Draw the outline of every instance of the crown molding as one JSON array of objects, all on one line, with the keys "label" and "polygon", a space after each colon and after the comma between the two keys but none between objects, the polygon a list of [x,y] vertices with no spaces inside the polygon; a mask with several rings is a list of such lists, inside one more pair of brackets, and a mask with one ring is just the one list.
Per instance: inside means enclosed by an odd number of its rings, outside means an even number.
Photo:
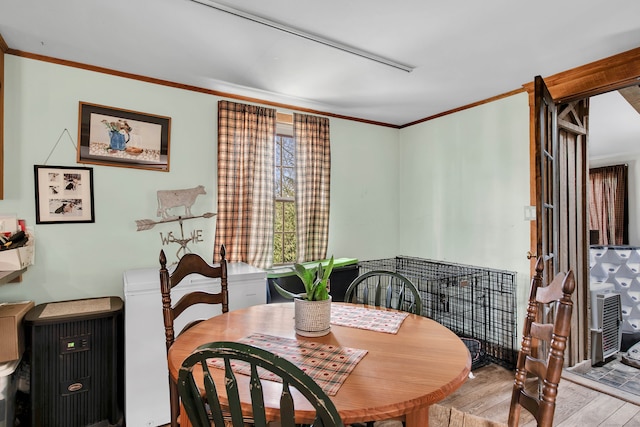
[{"label": "crown molding", "polygon": [[7,53],[9,49],[8,45],[7,44],[3,38],[1,34],[0,35],[0,51],[4,52],[2,53]]}]

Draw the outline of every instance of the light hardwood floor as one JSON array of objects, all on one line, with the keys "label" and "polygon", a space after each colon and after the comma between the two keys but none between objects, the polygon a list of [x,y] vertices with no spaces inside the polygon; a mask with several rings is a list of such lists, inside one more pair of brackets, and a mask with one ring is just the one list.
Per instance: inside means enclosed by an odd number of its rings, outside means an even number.
[{"label": "light hardwood floor", "polygon": [[[597,426],[616,427],[640,427],[640,406],[598,391],[567,379],[564,375],[559,385],[556,409],[554,419],[554,426],[561,427],[593,427]],[[493,364],[472,371],[475,378],[469,378],[463,386],[439,404],[453,408],[496,421],[507,423],[514,372]],[[535,422],[530,414],[523,410],[520,426],[525,427],[535,426]]]},{"label": "light hardwood floor", "polygon": [[[567,373],[560,382],[554,421],[555,427],[640,427],[640,406],[580,384],[573,381],[584,382],[574,375]],[[439,403],[443,406],[456,408],[461,411],[507,424],[514,372],[496,365],[492,364],[473,371],[474,378],[470,378],[455,392]],[[519,427],[535,427],[535,421],[527,411],[523,410]],[[440,427],[432,424],[435,420],[431,420],[430,427]],[[568,380],[567,376],[574,380]]]}]

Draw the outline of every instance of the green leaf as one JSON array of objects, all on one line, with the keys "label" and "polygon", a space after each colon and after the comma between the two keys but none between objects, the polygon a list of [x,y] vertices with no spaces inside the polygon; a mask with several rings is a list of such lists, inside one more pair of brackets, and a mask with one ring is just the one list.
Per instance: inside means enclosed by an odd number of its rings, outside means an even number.
[{"label": "green leaf", "polygon": [[313,283],[315,271],[307,269],[301,264],[296,263],[294,266],[294,270],[299,278],[301,279],[304,285],[307,290]]},{"label": "green leaf", "polygon": [[326,288],[326,286],[324,287],[321,288],[323,289],[319,289],[318,294],[316,297],[316,300],[325,300],[329,298],[329,294]]},{"label": "green leaf", "polygon": [[294,294],[283,289],[276,284],[275,285],[276,290],[282,295],[287,298],[303,298],[310,301],[321,300],[325,300],[329,298],[329,293],[327,289],[328,279],[334,266],[334,257],[332,256],[328,264],[324,269],[320,261],[317,266],[307,268],[303,264],[295,263],[293,266],[293,270],[303,283],[306,292],[302,294]]},{"label": "green leaf", "polygon": [[306,293],[296,294],[286,290],[278,285],[275,281],[273,283],[274,287],[279,294],[286,298],[291,299],[300,298],[302,299],[306,298]]},{"label": "green leaf", "polygon": [[334,259],[333,255],[332,255],[322,277],[322,281],[326,284],[332,271],[334,263]]},{"label": "green leaf", "polygon": [[298,276],[299,277],[305,282],[308,271],[302,264],[295,263],[294,266],[294,270]]}]

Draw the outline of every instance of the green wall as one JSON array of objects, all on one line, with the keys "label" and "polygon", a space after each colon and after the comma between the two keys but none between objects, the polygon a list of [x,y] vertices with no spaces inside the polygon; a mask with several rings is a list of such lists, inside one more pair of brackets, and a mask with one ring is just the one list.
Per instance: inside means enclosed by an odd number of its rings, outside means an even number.
[{"label": "green wall", "polygon": [[[162,247],[173,262],[178,245],[162,246],[159,233],[180,232],[176,223],[159,225],[151,230],[136,232],[135,219],[156,218],[156,190],[187,188],[204,184],[208,194],[197,199],[192,213],[216,212],[217,101],[219,97],[14,56],[5,55],[5,199],[0,202],[0,213],[19,215],[34,230],[36,241],[35,264],[24,274],[22,283],[0,285],[0,301],[33,300],[37,303],[109,295],[123,296],[122,273],[131,268],[158,268],[158,254]],[[329,255],[367,260],[403,255],[424,257],[518,271],[528,288],[528,263],[524,256],[529,248],[529,224],[523,218],[525,205],[529,204],[528,111],[525,93],[400,130],[331,117],[332,177]],[[170,173],[76,163],[78,105],[80,101],[171,117]],[[95,224],[35,225],[33,165],[45,163],[50,166],[88,166],[94,169]],[[185,222],[185,233],[200,228],[204,242],[190,245],[193,251],[211,260],[215,219],[198,219]],[[74,143],[64,133],[67,128]]]},{"label": "green wall", "polygon": [[[109,295],[123,296],[122,273],[131,268],[159,268],[158,253],[163,247],[171,263],[176,260],[177,245],[162,246],[160,233],[180,234],[177,223],[157,225],[152,230],[137,232],[135,219],[156,219],[156,190],[188,188],[202,184],[208,193],[197,198],[192,213],[216,212],[217,112],[218,97],[14,56],[5,55],[5,199],[0,201],[0,213],[16,214],[34,229],[36,244],[35,264],[28,269],[21,283],[0,285],[0,301],[33,300],[37,303]],[[397,221],[395,203],[376,205],[381,193],[396,194],[397,180],[395,169],[398,132],[394,129],[331,118],[331,132],[333,160],[329,254],[339,257],[382,258],[396,253]],[[78,105],[80,101],[171,117],[170,173],[76,163]],[[88,166],[94,168],[95,224],[35,224],[35,206],[33,165],[45,163],[50,166]],[[215,218],[190,220],[184,223],[185,235],[194,229],[201,229],[204,242],[189,247],[209,261],[212,257]],[[375,165],[375,181],[369,182],[362,177],[354,177],[361,165]],[[357,218],[366,215],[375,205],[377,234]],[[72,135],[73,144],[66,134],[57,142],[65,128]],[[360,192],[359,201],[353,200],[354,190]]]},{"label": "green wall", "polygon": [[529,239],[530,222],[524,220],[524,207],[529,205],[529,116],[527,93],[513,96],[401,130],[399,164],[401,209],[399,213],[400,233],[399,246],[404,254],[481,266],[527,272],[529,263],[525,256],[530,247]]}]

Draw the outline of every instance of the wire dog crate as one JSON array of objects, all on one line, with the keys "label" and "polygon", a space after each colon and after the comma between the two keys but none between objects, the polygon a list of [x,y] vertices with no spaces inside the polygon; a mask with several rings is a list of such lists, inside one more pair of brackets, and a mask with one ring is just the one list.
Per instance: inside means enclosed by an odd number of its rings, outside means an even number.
[{"label": "wire dog crate", "polygon": [[494,362],[510,369],[515,368],[517,353],[516,341],[517,337],[516,306],[516,276],[515,272],[402,256],[392,258],[359,262],[360,274],[375,270],[385,270],[399,273],[411,280],[418,289],[422,300],[422,315],[431,318],[445,326],[461,337],[469,349],[472,356],[472,369]]}]

